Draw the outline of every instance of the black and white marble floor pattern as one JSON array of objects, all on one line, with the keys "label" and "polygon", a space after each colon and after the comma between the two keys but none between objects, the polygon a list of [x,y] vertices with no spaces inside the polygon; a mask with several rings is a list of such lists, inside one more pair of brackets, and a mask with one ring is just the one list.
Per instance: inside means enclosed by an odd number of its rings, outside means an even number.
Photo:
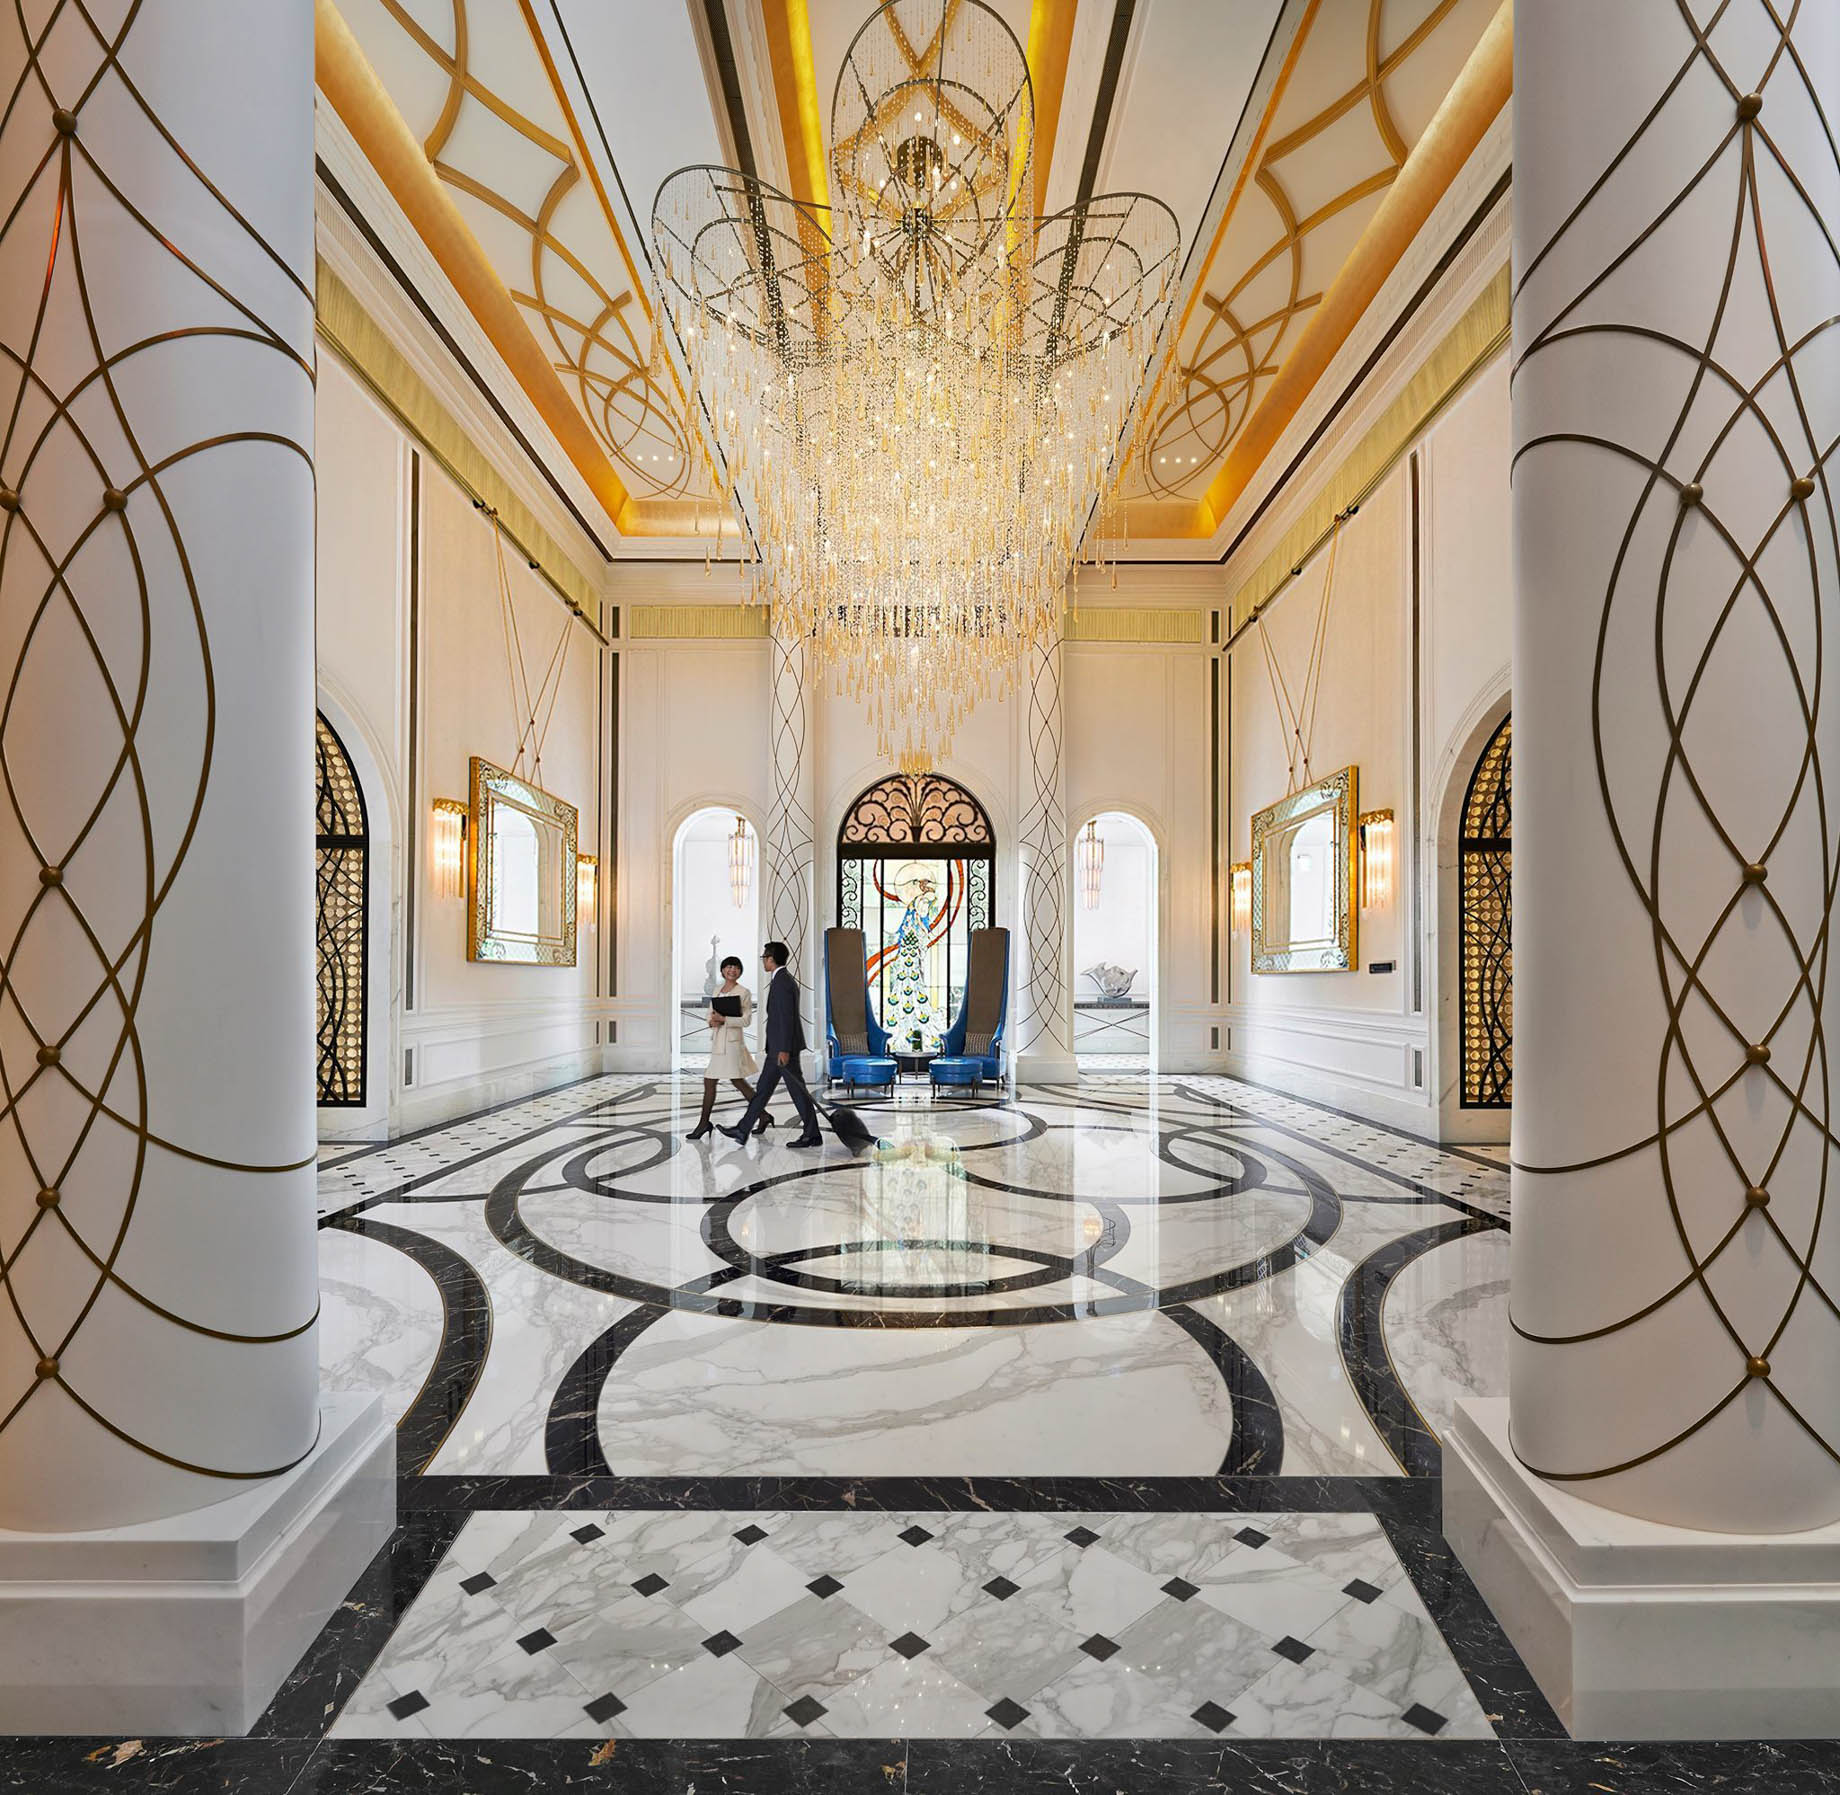
[{"label": "black and white marble floor pattern", "polygon": [[496,1795],[578,1787],[661,1795],[856,1795],[1308,1795],[1431,1788],[1468,1795],[1676,1795],[1691,1790],[1828,1788],[1826,1746],[1595,1746],[1571,1742],[1439,1534],[1439,1435],[1458,1399],[1505,1387],[1508,1171],[1498,1150],[1442,1148],[1232,1079],[1105,1076],[937,1103],[921,1085],[857,1106],[884,1140],[873,1156],[793,1151],[786,1129],[748,1145],[684,1142],[700,1087],[626,1074],[592,1079],[384,1146],[330,1149],[321,1163],[323,1362],[327,1386],[378,1392],[398,1421],[400,1526],[246,1739],[0,1741],[0,1791],[158,1795]]}]

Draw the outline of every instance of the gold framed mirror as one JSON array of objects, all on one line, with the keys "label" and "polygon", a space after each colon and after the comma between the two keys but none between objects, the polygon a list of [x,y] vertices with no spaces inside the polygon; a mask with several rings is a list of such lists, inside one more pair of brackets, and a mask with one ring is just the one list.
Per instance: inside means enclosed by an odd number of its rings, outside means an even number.
[{"label": "gold framed mirror", "polygon": [[1254,973],[1349,971],[1357,964],[1357,771],[1352,765],[1255,813],[1252,823],[1251,965]]},{"label": "gold framed mirror", "polygon": [[468,934],[468,959],[481,962],[570,966],[577,964],[577,861],[578,815],[576,808],[507,770],[474,756],[471,761]]}]

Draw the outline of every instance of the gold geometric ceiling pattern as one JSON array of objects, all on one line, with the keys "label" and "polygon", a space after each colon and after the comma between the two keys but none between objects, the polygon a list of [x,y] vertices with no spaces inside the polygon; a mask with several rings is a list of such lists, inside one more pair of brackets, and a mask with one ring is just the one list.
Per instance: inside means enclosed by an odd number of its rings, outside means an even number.
[{"label": "gold geometric ceiling pattern", "polygon": [[650,376],[651,322],[644,281],[627,246],[529,0],[340,0],[337,9],[574,401],[635,499],[681,498],[709,491],[695,451],[687,448],[677,406]]},{"label": "gold geometric ceiling pattern", "polygon": [[1157,409],[1126,490],[1132,499],[1203,500],[1217,471],[1264,395],[1496,13],[1499,0],[1317,0],[1298,33],[1287,72],[1276,85],[1250,164],[1229,204],[1183,318],[1175,365],[1164,376]]}]

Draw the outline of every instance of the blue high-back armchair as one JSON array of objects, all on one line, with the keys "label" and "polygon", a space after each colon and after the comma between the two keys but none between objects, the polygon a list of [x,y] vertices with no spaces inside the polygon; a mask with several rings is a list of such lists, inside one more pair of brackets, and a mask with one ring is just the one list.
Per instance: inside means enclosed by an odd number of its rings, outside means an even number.
[{"label": "blue high-back armchair", "polygon": [[1001,927],[973,931],[970,936],[965,993],[957,1018],[947,1032],[929,1069],[934,1086],[970,1087],[977,1094],[983,1083],[1004,1081],[1004,1045],[1009,989],[1009,931]]},{"label": "blue high-back armchair", "polygon": [[868,992],[864,935],[861,929],[833,927],[825,931],[825,999],[827,1047],[826,1077],[850,1086],[889,1086],[897,1080],[897,1063],[887,1054],[888,1034],[877,1022]]}]

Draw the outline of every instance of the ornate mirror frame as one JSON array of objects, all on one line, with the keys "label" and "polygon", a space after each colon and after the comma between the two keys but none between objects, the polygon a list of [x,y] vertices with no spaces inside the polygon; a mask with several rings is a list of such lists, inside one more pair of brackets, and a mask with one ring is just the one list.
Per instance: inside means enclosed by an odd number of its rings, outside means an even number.
[{"label": "ornate mirror frame", "polygon": [[[1255,973],[1291,973],[1353,970],[1357,964],[1358,782],[1356,767],[1350,766],[1257,812],[1252,819],[1251,969]],[[1266,844],[1269,836],[1299,816],[1333,805],[1340,830],[1336,870],[1337,929],[1334,943],[1303,948],[1267,947],[1265,933]]]},{"label": "ornate mirror frame", "polygon": [[[468,959],[474,962],[575,967],[578,953],[577,902],[578,813],[575,807],[508,771],[476,756],[471,758],[470,817],[468,852]],[[560,930],[553,936],[502,932],[490,914],[493,840],[492,813],[501,803],[519,809],[541,822],[560,825],[563,838],[558,861]]]}]

